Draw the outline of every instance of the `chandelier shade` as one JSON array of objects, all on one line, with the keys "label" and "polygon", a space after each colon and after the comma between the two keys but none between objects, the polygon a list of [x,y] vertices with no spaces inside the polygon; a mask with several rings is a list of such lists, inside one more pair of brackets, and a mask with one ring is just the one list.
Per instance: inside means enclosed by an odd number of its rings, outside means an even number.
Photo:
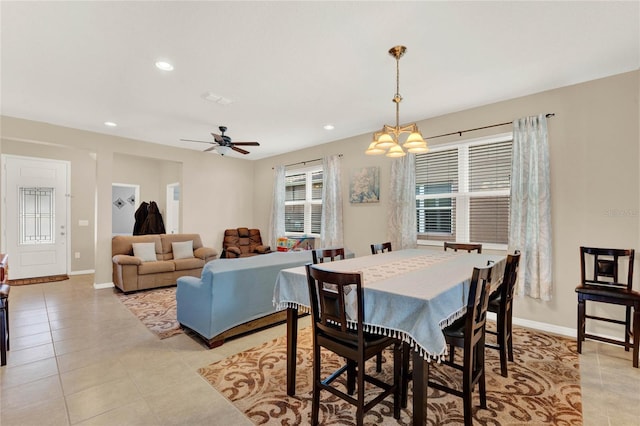
[{"label": "chandelier shade", "polygon": [[[412,153],[423,153],[428,152],[428,146],[415,123],[401,127],[399,123],[399,105],[402,100],[402,97],[399,92],[399,61],[406,51],[406,47],[398,45],[389,50],[389,54],[396,59],[396,92],[392,100],[396,106],[396,126],[391,126],[385,124],[381,130],[374,133],[373,140],[365,152],[368,155],[379,155],[384,154],[389,157],[396,158],[406,155],[406,151]],[[400,142],[400,135],[409,134],[404,142]]]}]

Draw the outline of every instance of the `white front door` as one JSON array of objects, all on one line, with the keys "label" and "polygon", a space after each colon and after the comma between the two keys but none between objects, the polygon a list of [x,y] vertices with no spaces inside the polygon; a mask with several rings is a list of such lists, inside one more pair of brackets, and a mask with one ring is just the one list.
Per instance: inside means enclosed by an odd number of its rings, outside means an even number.
[{"label": "white front door", "polygon": [[27,157],[23,157],[4,155],[3,160],[3,230],[3,246],[9,256],[10,279],[16,279],[67,274],[68,208],[69,162]]}]

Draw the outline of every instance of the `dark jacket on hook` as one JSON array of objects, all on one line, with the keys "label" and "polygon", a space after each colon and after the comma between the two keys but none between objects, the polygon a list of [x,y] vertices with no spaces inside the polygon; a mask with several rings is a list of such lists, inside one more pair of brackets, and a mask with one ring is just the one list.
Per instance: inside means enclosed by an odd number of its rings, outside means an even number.
[{"label": "dark jacket on hook", "polygon": [[155,201],[151,201],[149,205],[148,212],[147,216],[140,230],[141,234],[165,234],[165,228],[162,217],[157,205]]},{"label": "dark jacket on hook", "polygon": [[142,235],[141,229],[147,217],[148,213],[149,203],[143,201],[138,208],[134,214],[135,221],[133,231],[133,235]]}]

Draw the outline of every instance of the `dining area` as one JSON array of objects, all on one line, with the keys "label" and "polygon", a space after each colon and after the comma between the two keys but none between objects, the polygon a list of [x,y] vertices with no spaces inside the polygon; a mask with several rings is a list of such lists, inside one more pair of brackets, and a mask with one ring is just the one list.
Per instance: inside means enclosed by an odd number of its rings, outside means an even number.
[{"label": "dining area", "polygon": [[[371,255],[345,259],[343,249],[317,249],[313,264],[281,270],[275,284],[273,301],[277,310],[287,310],[286,358],[287,396],[296,397],[297,353],[299,313],[310,313],[313,338],[313,374],[311,424],[331,423],[331,413],[321,402],[321,390],[339,397],[355,406],[355,424],[364,424],[367,411],[383,400],[392,405],[393,417],[399,422],[401,408],[411,413],[411,425],[434,423],[427,410],[429,388],[455,395],[463,402],[462,412],[450,414],[468,425],[473,424],[473,413],[487,406],[487,382],[484,364],[485,340],[487,312],[494,311],[496,322],[489,328],[497,336],[491,339],[500,359],[499,375],[508,376],[508,360],[513,361],[511,325],[511,302],[518,269],[519,251],[508,255],[482,253],[482,247],[453,246],[437,249],[416,248],[393,251],[390,243],[371,244]],[[344,361],[337,370],[327,373],[321,365],[327,350],[338,354]],[[431,373],[444,368],[453,368],[458,383],[444,383],[433,378],[451,376]],[[370,391],[375,386],[380,392]]]}]

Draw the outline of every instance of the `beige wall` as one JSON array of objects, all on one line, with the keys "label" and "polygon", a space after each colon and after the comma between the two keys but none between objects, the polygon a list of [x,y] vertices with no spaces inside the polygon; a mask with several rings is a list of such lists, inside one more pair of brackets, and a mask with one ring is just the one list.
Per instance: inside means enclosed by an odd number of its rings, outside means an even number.
[{"label": "beige wall", "polygon": [[[224,229],[241,226],[253,226],[253,162],[214,155],[205,155],[197,151],[176,148],[15,118],[2,116],[0,124],[2,142],[0,146],[3,154],[43,156],[50,158],[79,158],[71,161],[72,199],[87,200],[79,205],[72,205],[72,251],[79,247],[96,246],[91,265],[72,263],[71,271],[95,269],[95,283],[111,283],[111,186],[113,182],[122,182],[114,176],[119,170],[122,154],[163,162],[163,166],[152,174],[161,182],[175,182],[181,163],[182,175],[178,180],[181,184],[181,223],[183,233],[200,233],[204,244],[221,250]],[[87,228],[78,226],[78,219],[90,219],[91,230],[95,229],[95,235],[87,235]],[[164,201],[164,191],[159,196]]]},{"label": "beige wall", "polygon": [[[578,247],[584,245],[640,248],[640,182],[639,173],[640,153],[639,102],[640,72],[636,71],[603,79],[497,103],[418,122],[425,137],[502,122],[533,114],[553,112],[557,115],[549,120],[554,248],[554,292],[552,301],[545,303],[526,298],[517,301],[515,311],[518,318],[575,329],[576,301],[574,290],[579,278]],[[359,256],[368,253],[370,243],[388,239],[386,228],[391,160],[385,157],[369,157],[363,155],[372,135],[366,134],[254,162],[212,155],[25,120],[2,117],[0,152],[21,155],[37,154],[43,146],[51,147],[46,156],[59,158],[79,156],[79,160],[72,160],[72,191],[90,199],[97,192],[97,208],[92,226],[97,230],[94,264],[97,283],[110,282],[111,185],[119,167],[118,158],[122,154],[181,164],[182,231],[201,233],[204,244],[220,248],[224,229],[244,225],[268,231],[272,196],[272,166],[309,160],[332,154],[343,154],[344,208],[345,245]],[[351,204],[347,201],[349,172],[352,168],[378,165],[381,170],[381,201],[376,204]],[[72,214],[74,244],[91,244],[92,239],[77,228],[77,219],[94,215],[92,207],[83,203]],[[511,125],[486,131],[464,134],[463,139],[511,131]],[[429,141],[431,145],[461,139],[455,136]],[[72,268],[87,269],[85,264],[74,264]],[[165,172],[158,170],[159,180]]]},{"label": "beige wall", "polygon": [[[510,122],[517,118],[540,113],[556,113],[549,121],[552,198],[554,293],[551,302],[542,302],[528,298],[516,300],[515,315],[519,318],[563,327],[576,328],[576,297],[574,289],[579,280],[579,265],[578,246],[583,245],[640,248],[640,180],[639,176],[640,146],[639,116],[640,72],[636,71],[615,76],[471,109],[418,122],[419,127],[426,137],[498,123]],[[370,157],[363,154],[371,139],[371,133],[255,162],[255,176],[256,212],[269,211],[272,191],[272,166],[317,158],[325,155],[342,153],[344,208],[345,245],[359,256],[369,253],[369,244],[389,239],[386,231],[390,166],[392,160],[385,157]],[[376,165],[381,167],[381,199],[379,204],[356,205],[348,203],[348,179],[351,168]],[[512,131],[510,125],[488,130],[435,139],[429,143],[433,145],[464,139]],[[255,224],[263,229],[268,229],[269,217],[265,214],[257,214]],[[597,331],[611,334],[608,329],[602,328]],[[635,271],[640,271],[638,260]]]}]

